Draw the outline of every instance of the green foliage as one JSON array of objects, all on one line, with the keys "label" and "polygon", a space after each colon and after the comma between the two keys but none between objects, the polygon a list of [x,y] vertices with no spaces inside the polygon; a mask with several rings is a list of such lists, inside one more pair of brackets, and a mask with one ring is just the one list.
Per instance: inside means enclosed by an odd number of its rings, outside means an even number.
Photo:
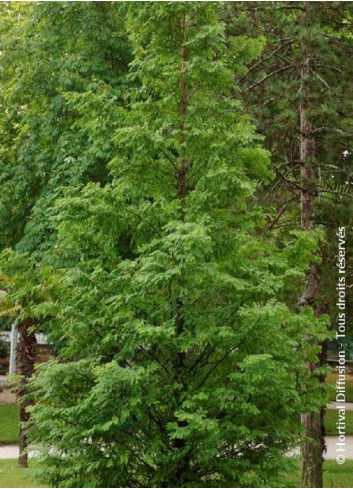
[{"label": "green foliage", "polygon": [[[31,439],[40,444],[45,466],[44,481],[57,487],[164,487],[256,487],[274,484],[284,464],[283,454],[299,442],[301,432],[298,412],[317,409],[324,398],[306,367],[306,360],[315,360],[319,350],[316,343],[325,337],[325,319],[317,320],[310,309],[297,314],[278,300],[290,277],[302,277],[308,262],[314,259],[315,237],[307,233],[293,235],[287,245],[278,248],[273,238],[261,232],[266,220],[255,195],[260,182],[269,182],[272,177],[268,153],[261,148],[259,138],[233,91],[234,70],[244,71],[244,42],[227,43],[223,26],[217,16],[217,4],[194,2],[153,3],[130,6],[126,22],[134,54],[124,106],[110,107],[118,126],[112,138],[115,148],[110,164],[110,184],[90,184],[81,190],[69,191],[56,201],[55,212],[58,231],[55,244],[45,259],[62,265],[55,288],[32,308],[33,315],[46,321],[53,338],[62,345],[57,358],[40,367],[31,385],[36,404],[32,409]],[[66,98],[87,115],[92,109],[91,94]],[[248,41],[249,59],[259,50],[258,41]]]},{"label": "green foliage", "polygon": [[[337,227],[345,225],[347,229],[347,269],[351,270],[352,214],[352,99],[346,96],[352,89],[352,65],[349,54],[352,49],[352,38],[350,26],[352,7],[349,2],[336,3],[332,2],[312,3],[296,2],[289,5],[276,2],[226,2],[221,12],[229,36],[236,35],[258,40],[263,35],[265,40],[260,58],[246,61],[247,72],[238,77],[240,88],[240,95],[259,131],[265,137],[264,145],[272,154],[272,168],[276,173],[276,178],[260,194],[262,203],[267,209],[268,226],[279,242],[288,240],[288,234],[300,227],[301,162],[300,149],[299,107],[304,98],[300,86],[302,69],[304,62],[303,44],[310,52],[308,82],[310,86],[310,94],[307,99],[307,116],[314,129],[312,135],[315,145],[315,157],[311,163],[316,174],[311,192],[314,202],[313,224],[322,230],[324,235],[317,253],[321,260],[319,268],[320,281],[315,303],[317,310],[329,314],[333,326],[337,320],[337,310],[332,295],[336,285]],[[285,302],[295,304],[298,297],[298,287],[287,291]],[[347,290],[347,314],[351,313],[351,292]]]},{"label": "green foliage", "polygon": [[0,358],[6,358],[9,354],[9,346],[8,342],[4,341],[5,340],[0,339]]},{"label": "green foliage", "polygon": [[[323,263],[316,250],[327,245],[321,228],[312,233],[299,231],[296,195],[283,215],[290,221],[282,230],[282,213],[277,223],[274,211],[289,194],[277,166],[296,159],[298,76],[290,67],[279,81],[270,74],[283,63],[267,54],[286,41],[291,62],[297,67],[300,39],[311,36],[314,48],[321,33],[331,36],[333,28],[320,15],[312,32],[297,26],[297,4],[287,17],[285,6],[272,4],[252,16],[252,2],[220,2],[64,2],[2,3],[0,24],[1,57],[0,180],[1,314],[20,320],[29,318],[54,341],[57,357],[38,367],[31,383],[31,439],[40,446],[44,482],[55,487],[255,487],[277,485],[289,461],[282,455],[302,441],[299,413],[317,410],[325,400],[325,392],[307,368],[308,360],[315,363],[326,335],[327,317],[318,318],[310,308],[298,312],[297,302],[309,262]],[[341,122],[335,104],[343,92],[337,92],[312,115],[319,126],[328,117],[339,131],[348,120],[348,102]],[[320,151],[333,150],[339,139],[320,136]],[[293,174],[284,173],[284,181],[294,188],[299,167],[295,163]],[[344,26],[332,33],[345,44],[349,37]],[[325,95],[320,79],[313,77],[319,100]],[[330,212],[318,198],[320,216]],[[258,124],[262,137],[254,130],[253,118]],[[316,47],[322,57],[327,44]],[[323,8],[334,20],[339,14]],[[342,162],[349,167],[350,151]],[[277,82],[263,85],[266,77]],[[255,29],[257,14],[262,27]],[[332,191],[328,181],[321,187]]]},{"label": "green foliage", "polygon": [[[122,91],[126,69],[130,58],[130,51],[123,26],[123,8],[116,4],[79,4],[67,2],[52,5],[35,2],[30,5],[19,3],[2,5],[1,40],[1,105],[3,109],[0,119],[0,187],[1,191],[0,221],[1,277],[3,287],[7,293],[1,305],[2,314],[14,317],[35,318],[34,304],[42,303],[40,319],[46,315],[45,300],[53,291],[60,266],[67,266],[68,259],[55,252],[58,218],[57,201],[68,193],[75,194],[88,182],[94,181],[104,185],[109,181],[107,163],[112,157],[113,144],[108,134],[116,129],[117,122],[113,108],[122,102]],[[45,263],[56,266],[55,271],[41,266]]]},{"label": "green foliage", "polygon": [[[67,2],[55,4],[43,4],[38,2],[28,5],[19,2],[19,6],[10,4],[2,7],[8,23],[4,22],[1,51],[1,95],[2,115],[0,119],[1,186],[0,221],[0,247],[13,246],[20,252],[29,252],[39,256],[53,244],[55,233],[55,202],[67,188],[76,190],[89,181],[106,182],[108,178],[106,166],[112,155],[112,144],[108,135],[116,128],[116,121],[110,117],[112,105],[116,105],[121,98],[123,80],[130,54],[122,24],[122,9],[119,5],[108,3],[78,4]],[[97,113],[97,106],[104,111]]]}]

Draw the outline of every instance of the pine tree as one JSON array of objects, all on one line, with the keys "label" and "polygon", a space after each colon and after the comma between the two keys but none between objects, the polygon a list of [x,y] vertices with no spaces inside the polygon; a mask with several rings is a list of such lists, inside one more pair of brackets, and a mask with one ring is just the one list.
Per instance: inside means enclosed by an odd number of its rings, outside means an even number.
[{"label": "pine tree", "polygon": [[[335,287],[336,228],[340,223],[347,225],[351,222],[346,209],[352,205],[352,195],[350,187],[351,130],[351,102],[344,94],[351,89],[352,69],[348,60],[352,47],[350,31],[351,8],[348,2],[328,2],[313,4],[302,2],[271,2],[264,4],[256,2],[243,2],[235,7],[237,14],[228,15],[229,33],[240,32],[255,36],[263,35],[266,39],[266,47],[259,61],[248,65],[248,71],[241,77],[244,99],[266,138],[266,147],[271,150],[277,179],[269,188],[264,200],[277,201],[277,211],[268,225],[280,239],[299,225],[308,232],[319,226],[326,231],[320,247],[321,264],[312,263],[299,302],[301,307],[313,306],[317,315],[329,312],[335,326],[337,313],[332,293]],[[322,487],[322,451],[324,447],[323,408],[320,413],[303,415],[307,438],[303,446],[303,460],[302,481],[303,487]],[[324,382],[325,376],[321,368],[311,363],[310,367]],[[321,366],[326,362],[324,341],[320,361]],[[287,303],[296,300],[291,293],[286,299]]]}]

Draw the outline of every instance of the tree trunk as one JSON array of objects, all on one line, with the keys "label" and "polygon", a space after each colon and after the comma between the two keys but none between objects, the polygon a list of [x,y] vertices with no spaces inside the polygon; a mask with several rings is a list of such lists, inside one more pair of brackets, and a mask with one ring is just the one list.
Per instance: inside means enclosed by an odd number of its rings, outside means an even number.
[{"label": "tree trunk", "polygon": [[[180,115],[181,119],[180,126],[180,142],[181,152],[179,162],[177,177],[177,195],[181,205],[181,219],[185,220],[184,204],[184,200],[188,192],[186,182],[186,178],[187,170],[191,168],[191,163],[186,160],[184,152],[184,146],[185,119],[187,112],[188,105],[187,96],[187,86],[186,73],[187,51],[186,47],[187,37],[187,20],[185,12],[182,17],[180,25],[181,29],[181,43],[180,86]],[[167,487],[183,487],[187,481],[189,474],[189,458],[185,440],[182,438],[173,438],[173,449],[177,452],[181,453],[174,466],[169,480],[167,482]],[[174,365],[174,369],[176,376],[176,383],[183,385],[174,393],[177,399],[177,403],[180,404],[180,398],[186,389],[183,378],[185,365],[185,352],[179,352]],[[185,328],[183,313],[184,304],[182,298],[176,298],[176,307],[175,311],[176,317],[176,332],[178,336],[182,335]],[[177,419],[177,425],[181,428],[187,427],[188,422]]]},{"label": "tree trunk", "polygon": [[[306,231],[310,231],[313,227],[314,215],[315,181],[315,168],[313,159],[315,155],[315,138],[312,125],[308,119],[308,115],[310,88],[310,63],[312,56],[304,40],[302,47],[303,60],[301,70],[301,102],[299,110],[300,120],[300,131],[301,135],[300,144],[301,176],[301,228]],[[302,487],[309,488],[323,488],[322,472],[323,468],[322,412],[316,413],[305,413],[301,415],[301,420],[304,427],[306,440],[301,447],[302,464],[301,471],[301,479]],[[306,287],[298,302],[302,307],[309,306],[314,306],[315,297],[317,293],[319,281],[318,267],[316,263],[312,263],[306,279]],[[304,23],[308,25],[308,2],[305,2]],[[313,372],[317,366],[310,362],[307,367]]]},{"label": "tree trunk", "polygon": [[321,417],[320,412],[317,413],[308,413],[302,414],[301,418],[305,429],[305,436],[310,437],[313,441],[304,443],[301,448],[302,463],[301,472],[301,483],[304,488],[323,488],[322,469],[322,465],[323,461],[322,454],[321,421]]},{"label": "tree trunk", "polygon": [[[184,137],[183,133],[185,130],[185,124],[184,120],[187,112],[187,93],[186,70],[187,53],[186,48],[187,33],[186,14],[184,13],[181,23],[181,34],[182,38],[181,51],[181,69],[180,76],[181,74],[180,87],[180,114],[181,118],[180,129],[180,135],[181,151],[185,151],[183,147],[184,142]],[[178,197],[180,200],[184,199],[187,193],[186,184],[186,179],[187,163],[183,154],[181,158],[178,170]]]},{"label": "tree trunk", "polygon": [[29,419],[29,413],[27,412],[27,408],[31,403],[23,397],[27,394],[27,382],[34,372],[35,350],[37,344],[35,334],[32,330],[34,323],[32,320],[27,319],[19,324],[19,341],[17,351],[17,374],[21,376],[19,388],[17,393],[20,415],[19,444],[19,457],[18,462],[21,467],[28,467],[28,455],[25,450],[28,446],[27,435],[27,430],[25,426]]}]

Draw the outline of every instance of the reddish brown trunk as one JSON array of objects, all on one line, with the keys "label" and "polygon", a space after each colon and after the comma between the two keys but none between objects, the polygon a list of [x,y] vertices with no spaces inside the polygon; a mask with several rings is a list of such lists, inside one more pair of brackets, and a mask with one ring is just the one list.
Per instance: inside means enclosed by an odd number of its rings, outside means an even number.
[{"label": "reddish brown trunk", "polygon": [[23,397],[27,394],[27,381],[33,374],[34,370],[35,352],[37,343],[34,332],[31,330],[34,324],[32,320],[25,320],[19,324],[19,341],[17,349],[17,374],[21,376],[21,378],[18,393],[18,400],[20,415],[19,446],[19,457],[18,461],[20,466],[24,467],[28,467],[28,455],[25,450],[28,446],[27,435],[27,431],[25,425],[29,419],[29,413],[27,412],[27,408],[31,403]]},{"label": "reddish brown trunk", "polygon": [[314,209],[313,192],[315,184],[315,172],[312,160],[315,155],[315,139],[313,135],[313,130],[312,125],[307,118],[307,111],[308,109],[306,97],[309,89],[308,80],[310,73],[310,53],[306,53],[306,58],[301,69],[301,89],[303,98],[300,107],[300,129],[301,135],[300,150],[301,172],[301,225],[303,230],[310,230],[313,226],[313,215]]},{"label": "reddish brown trunk", "polygon": [[[308,101],[307,103],[310,88],[309,84],[310,66],[310,54],[304,47],[303,49],[305,58],[301,70],[301,83],[302,101],[299,109],[300,117],[300,130],[301,134],[300,149],[301,173],[301,228],[306,231],[310,231],[313,227],[314,212],[315,180],[315,169],[313,160],[315,155],[315,139],[312,124],[307,120]],[[308,274],[306,287],[299,301],[300,305],[305,306],[313,304],[318,287],[318,269],[316,264],[312,263]]]},{"label": "reddish brown trunk", "polygon": [[[315,168],[314,164],[315,150],[315,139],[312,125],[308,118],[308,110],[310,90],[310,62],[312,57],[309,49],[303,41],[302,48],[303,60],[301,70],[301,102],[299,110],[301,139],[300,144],[301,176],[301,226],[303,230],[309,231],[313,228],[314,214],[315,180]],[[323,482],[322,474],[323,468],[323,461],[322,412],[301,414],[301,419],[307,440],[303,444],[301,448],[302,463],[301,470],[301,479],[302,487],[311,488],[323,488]],[[302,307],[313,306],[318,289],[319,277],[317,264],[312,263],[306,279],[306,287],[298,302]],[[306,1],[304,15],[304,23],[309,25],[308,12],[308,5]],[[310,362],[307,367],[313,372],[317,366]]]},{"label": "reddish brown trunk", "polygon": [[[186,14],[184,14],[181,23],[181,33],[182,37],[181,52],[181,75],[180,88],[181,92],[180,101],[180,113],[181,119],[180,128],[181,134],[180,138],[181,148],[181,152],[183,152],[184,139],[183,132],[185,129],[185,118],[187,110],[187,95],[186,68],[187,52],[186,47],[187,31],[186,18]],[[184,157],[182,157],[180,163],[178,171],[178,198],[183,200],[186,195],[186,175],[187,165],[186,161]]]},{"label": "reddish brown trunk", "polygon": [[[313,129],[311,124],[307,118],[307,99],[309,87],[308,82],[310,71],[310,53],[304,53],[306,57],[301,70],[301,80],[302,102],[299,109],[300,115],[300,125],[301,135],[300,150],[301,172],[301,228],[306,231],[310,231],[313,227],[314,207],[315,181],[315,171],[313,159],[315,155],[315,139],[313,136]],[[318,269],[316,263],[312,263],[307,278],[306,287],[299,301],[301,306],[307,306],[313,304],[318,288]]]}]

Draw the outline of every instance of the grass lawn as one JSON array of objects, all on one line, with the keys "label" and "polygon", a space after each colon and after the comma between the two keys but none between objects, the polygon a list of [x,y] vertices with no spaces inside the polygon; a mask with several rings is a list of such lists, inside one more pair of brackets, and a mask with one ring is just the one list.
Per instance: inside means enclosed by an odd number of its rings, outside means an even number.
[{"label": "grass lawn", "polygon": [[0,404],[0,445],[9,444],[14,444],[18,443],[19,421],[19,412],[17,404]]},{"label": "grass lawn", "polygon": [[[336,424],[338,420],[338,414],[337,410],[327,410],[325,416],[325,429],[327,435],[337,435]],[[346,435],[353,435],[353,411],[346,411]]]},{"label": "grass lawn", "polygon": [[[36,481],[36,466],[35,461],[31,460],[29,469],[23,469],[19,467],[16,460],[0,460],[0,488],[19,488],[40,487]],[[344,465],[339,465],[333,460],[324,462],[324,487],[339,488],[349,488],[353,487],[353,460],[347,460]],[[277,487],[291,487],[295,488],[300,487],[300,465],[298,459],[295,463],[295,470],[293,470],[283,479],[283,483]]]},{"label": "grass lawn", "polygon": [[[327,377],[326,382],[328,386],[329,386],[328,391],[330,401],[335,401],[336,393],[336,383],[337,375],[334,371]],[[353,402],[353,375],[351,374],[347,374],[346,377],[346,402]]]},{"label": "grass lawn", "polygon": [[[353,487],[353,460],[348,460],[342,465],[337,464],[335,460],[328,460],[324,462],[324,487],[329,488],[349,488]],[[297,468],[288,474],[280,487],[291,488],[301,487],[300,480],[300,464],[297,460]]]},{"label": "grass lawn", "polygon": [[35,461],[30,460],[30,467],[27,469],[20,468],[18,465],[17,460],[11,459],[7,460],[0,460],[0,488],[27,488],[44,487],[42,486],[38,486],[35,476],[36,472],[35,465]]}]

